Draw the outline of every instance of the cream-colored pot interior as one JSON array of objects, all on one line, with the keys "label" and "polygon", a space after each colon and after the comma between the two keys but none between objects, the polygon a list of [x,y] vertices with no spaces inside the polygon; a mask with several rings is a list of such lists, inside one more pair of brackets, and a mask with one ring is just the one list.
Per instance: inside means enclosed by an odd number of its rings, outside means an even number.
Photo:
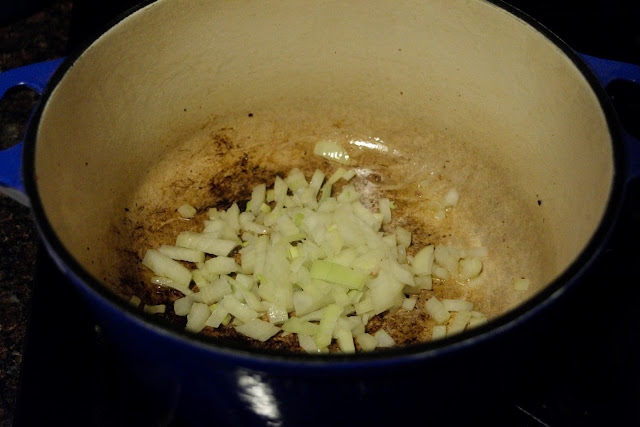
[{"label": "cream-colored pot interior", "polygon": [[[491,254],[485,264],[486,284],[475,296],[485,298],[488,311],[500,312],[536,292],[564,271],[583,250],[603,216],[613,179],[611,138],[599,102],[582,74],[561,50],[530,25],[493,4],[476,0],[258,1],[160,0],[127,17],[90,46],[74,63],[51,94],[39,124],[36,149],[37,186],[46,215],[62,243],[93,276],[126,294],[124,282],[148,246],[168,238],[175,209],[186,201],[202,209],[236,193],[237,185],[248,187],[296,165],[308,171],[318,166],[337,167],[311,155],[315,141],[332,138],[349,148],[366,192],[387,194],[398,203],[398,213],[410,219],[417,243],[439,241],[464,246],[486,246]],[[441,223],[434,221],[425,203],[450,187],[461,194],[460,205]],[[514,294],[510,284],[519,275],[531,278],[531,292]],[[424,191],[418,184],[433,181],[433,187]]]}]

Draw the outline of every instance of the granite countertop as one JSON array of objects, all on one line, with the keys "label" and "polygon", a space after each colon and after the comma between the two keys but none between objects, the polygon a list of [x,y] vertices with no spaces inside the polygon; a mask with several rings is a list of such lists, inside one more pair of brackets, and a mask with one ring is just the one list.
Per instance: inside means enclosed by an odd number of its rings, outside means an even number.
[{"label": "granite countertop", "polygon": [[[24,339],[26,333],[38,240],[29,209],[0,194],[0,426],[8,426],[12,424],[23,353]],[[72,0],[53,0],[46,3],[32,14],[0,25],[0,72],[25,65],[60,57],[66,54],[69,35],[72,7]],[[0,102],[0,148],[6,148],[21,140],[30,111],[38,96],[26,89],[11,90]]]}]

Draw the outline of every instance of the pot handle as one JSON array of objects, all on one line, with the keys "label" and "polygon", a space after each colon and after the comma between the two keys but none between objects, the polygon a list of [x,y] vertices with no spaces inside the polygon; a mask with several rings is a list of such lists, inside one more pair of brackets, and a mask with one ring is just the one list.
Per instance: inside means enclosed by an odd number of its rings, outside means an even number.
[{"label": "pot handle", "polygon": [[[0,99],[4,96],[9,89],[20,86],[27,86],[42,95],[50,79],[55,71],[59,66],[63,59],[56,59],[25,66],[10,70],[0,74]],[[12,198],[22,204],[28,206],[29,201],[25,191],[22,175],[22,156],[23,142],[21,142],[5,150],[0,150],[0,192]]]},{"label": "pot handle", "polygon": [[[625,80],[640,85],[640,66],[632,64],[599,58],[580,53],[579,56],[584,60],[601,83],[605,87],[615,80]],[[628,171],[628,182],[635,180],[640,178],[640,141],[623,129],[622,132],[627,145]]]}]

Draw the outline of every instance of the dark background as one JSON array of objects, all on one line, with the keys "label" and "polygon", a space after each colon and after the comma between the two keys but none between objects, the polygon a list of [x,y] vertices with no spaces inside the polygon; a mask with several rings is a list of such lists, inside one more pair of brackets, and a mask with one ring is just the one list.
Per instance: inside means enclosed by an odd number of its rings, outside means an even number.
[{"label": "dark background", "polygon": [[[0,426],[27,425],[55,420],[61,414],[68,417],[69,424],[100,425],[120,424],[124,419],[118,411],[131,412],[132,408],[126,400],[139,390],[117,374],[118,364],[111,361],[111,352],[86,310],[71,290],[52,292],[63,280],[40,250],[29,210],[0,195]],[[624,276],[630,265],[638,265],[636,253],[619,249],[637,242],[627,237],[640,235],[639,193],[636,185],[631,188],[631,199],[623,214],[624,231],[615,237],[604,258],[606,267],[622,267],[617,273],[598,277],[596,285],[584,287],[566,308],[567,315],[560,335],[550,334],[551,347],[531,356],[535,368],[532,374],[523,376],[523,382],[528,381],[529,392],[522,392],[503,406],[507,425],[604,425],[624,425],[627,420],[640,424],[640,376],[638,371],[640,332],[636,312],[640,300],[637,279]],[[20,66],[64,56],[84,41],[100,32],[106,22],[135,3],[127,0],[97,1],[77,0],[0,0],[0,72]],[[534,17],[577,51],[599,57],[640,64],[640,1],[628,2],[617,0],[551,1],[511,0],[511,4]],[[0,101],[0,147],[5,148],[20,140],[30,111],[38,96],[28,91],[14,90]],[[640,121],[638,87],[623,86],[608,88],[628,128],[636,132]],[[602,304],[616,307],[615,316],[604,320],[588,308]],[[74,309],[66,315],[52,309],[62,296]],[[587,342],[576,332],[589,327],[598,344]],[[613,293],[600,290],[626,281],[633,285]],[[157,420],[146,418],[146,424],[162,424]],[[139,410],[144,414],[145,403],[138,400]]]}]

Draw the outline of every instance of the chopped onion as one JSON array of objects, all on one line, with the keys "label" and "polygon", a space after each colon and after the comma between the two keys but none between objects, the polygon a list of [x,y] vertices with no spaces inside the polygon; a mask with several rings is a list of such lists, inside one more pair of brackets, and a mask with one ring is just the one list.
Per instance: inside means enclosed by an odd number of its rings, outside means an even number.
[{"label": "chopped onion", "polygon": [[455,189],[450,189],[444,196],[442,201],[445,207],[452,207],[457,205],[459,201],[460,197],[459,192]]},{"label": "chopped onion", "polygon": [[376,337],[367,333],[358,335],[355,339],[356,341],[364,351],[371,351],[375,349],[378,345],[378,341]]},{"label": "chopped onion", "polygon": [[302,334],[298,334],[299,345],[308,353],[314,354],[315,353],[322,353],[328,351],[327,349],[321,350],[317,348],[314,338],[311,336]]},{"label": "chopped onion", "polygon": [[229,314],[228,310],[221,304],[216,304],[211,306],[211,314],[204,325],[217,328],[228,318]]},{"label": "chopped onion", "polygon": [[442,324],[448,321],[450,317],[450,313],[446,309],[443,303],[436,298],[433,296],[427,300],[425,304],[425,308],[427,312],[438,324]]},{"label": "chopped onion", "polygon": [[197,211],[194,207],[189,204],[183,204],[177,210],[180,215],[184,218],[193,218],[197,212]]},{"label": "chopped onion", "polygon": [[402,307],[402,308],[408,311],[414,310],[417,300],[416,298],[406,298],[403,300]]},{"label": "chopped onion", "polygon": [[339,346],[342,352],[347,353],[355,353],[355,347],[351,330],[347,329],[340,329],[335,332],[336,338]]},{"label": "chopped onion", "polygon": [[529,288],[530,282],[530,280],[525,278],[519,278],[514,281],[513,288],[518,291],[525,291]]},{"label": "chopped onion", "polygon": [[326,281],[343,285],[349,288],[358,290],[362,288],[368,277],[368,275],[347,267],[325,260],[315,260],[311,266],[310,273],[312,278]]},{"label": "chopped onion", "polygon": [[163,303],[158,305],[146,305],[143,307],[143,311],[147,313],[154,314],[156,314],[165,313],[166,309],[166,307]]},{"label": "chopped onion", "polygon": [[280,332],[280,328],[277,327],[268,322],[263,321],[259,319],[253,319],[242,325],[235,327],[236,331],[244,335],[262,342],[266,341],[273,336]]},{"label": "chopped onion", "polygon": [[191,310],[194,300],[192,296],[187,296],[177,299],[174,303],[174,311],[176,315],[181,316],[186,316]]},{"label": "chopped onion", "polygon": [[187,317],[187,323],[185,329],[191,332],[200,332],[204,328],[206,323],[208,319],[211,314],[211,310],[207,304],[195,302],[191,307],[191,309]]},{"label": "chopped onion", "polygon": [[483,316],[479,317],[473,317],[473,314],[472,316],[468,323],[468,327],[470,328],[478,326],[487,322],[488,321],[487,317]]},{"label": "chopped onion", "polygon": [[473,303],[465,300],[455,299],[442,299],[443,306],[446,310],[450,312],[471,311],[474,307]]},{"label": "chopped onion", "polygon": [[225,275],[231,273],[240,271],[240,266],[235,262],[234,258],[223,256],[219,256],[205,261],[205,267],[208,274]]},{"label": "chopped onion", "polygon": [[204,262],[205,258],[204,252],[199,250],[168,245],[163,245],[158,248],[158,251],[171,258],[175,260],[179,260],[191,262]]},{"label": "chopped onion", "polygon": [[321,349],[327,347],[331,342],[335,326],[343,310],[340,306],[333,304],[329,304],[325,309],[319,325],[319,330],[315,337],[315,342],[318,348]]},{"label": "chopped onion", "polygon": [[475,257],[471,257],[469,258],[465,258],[460,260],[459,264],[460,268],[459,272],[459,276],[464,279],[472,279],[476,277],[481,273],[482,269],[482,262],[479,258]]},{"label": "chopped onion", "polygon": [[267,315],[270,323],[276,325],[280,325],[284,323],[289,318],[287,309],[285,307],[274,304],[270,304],[267,310]]},{"label": "chopped onion", "polygon": [[461,332],[465,329],[468,323],[471,318],[471,313],[468,311],[459,311],[455,316],[449,327],[447,335],[449,335]]},{"label": "chopped onion", "polygon": [[449,273],[453,276],[457,276],[459,268],[459,260],[460,258],[458,252],[453,248],[449,246],[445,245],[437,245],[435,248],[434,255],[435,261],[441,266],[447,269]]},{"label": "chopped onion", "polygon": [[434,253],[435,247],[432,245],[428,245],[417,252],[413,259],[412,264],[414,271],[415,275],[432,275],[432,270],[434,258]]},{"label": "chopped onion", "polygon": [[201,290],[193,295],[193,301],[209,304],[215,303],[221,300],[224,296],[229,295],[233,293],[231,286],[228,281],[223,278],[219,278],[211,284],[200,289]]},{"label": "chopped onion", "polygon": [[182,288],[181,291],[185,291],[191,281],[191,272],[186,267],[155,249],[148,249],[141,263],[147,267],[159,276],[163,276],[169,278]]},{"label": "chopped onion", "polygon": [[254,310],[247,306],[247,305],[240,302],[230,295],[225,295],[221,301],[221,303],[226,309],[230,314],[244,322],[247,323],[254,319],[258,317],[259,314]]},{"label": "chopped onion", "polygon": [[202,251],[208,254],[219,256],[226,256],[238,245],[237,241],[218,239],[218,233],[199,233],[188,231],[186,231],[179,234],[176,240],[176,246],[194,249]]},{"label": "chopped onion", "polygon": [[[382,328],[373,335],[366,333],[366,326],[373,315],[394,313],[399,309],[416,310],[417,294],[433,288],[433,280],[455,279],[458,283],[476,286],[483,284],[481,259],[489,254],[485,247],[458,250],[446,244],[428,245],[414,252],[410,232],[398,224],[387,232],[382,225],[391,223],[395,204],[387,198],[379,198],[377,211],[369,210],[361,201],[361,194],[350,180],[356,175],[356,170],[339,167],[328,177],[318,169],[308,182],[301,169],[294,168],[283,178],[276,176],[272,189],[262,182],[253,188],[244,212],[235,202],[226,210],[209,209],[202,232],[184,231],[177,235],[175,244],[148,250],[142,263],[155,274],[152,283],[174,288],[186,294],[173,303],[175,315],[187,316],[187,330],[198,333],[206,326],[216,328],[231,323],[239,333],[263,342],[275,335],[295,333],[302,348],[309,353],[326,352],[335,338],[342,353],[356,352],[355,341],[363,352],[396,345],[393,338]],[[424,305],[424,310],[438,324],[433,327],[433,339],[445,336],[450,318],[449,334],[486,322],[486,316],[475,310],[471,302],[461,299],[438,299],[432,295]],[[343,164],[349,164],[348,152],[336,142],[322,141],[315,146],[315,154]],[[440,200],[428,200],[428,207],[441,219],[459,202],[460,194],[452,188]],[[332,194],[333,187],[341,178],[346,181],[339,194]],[[520,279],[513,283],[516,290],[528,286],[528,279]],[[195,215],[197,210],[181,207],[180,216]],[[188,288],[192,280],[195,292]],[[238,254],[231,254],[239,246]]]},{"label": "chopped onion", "polygon": [[432,331],[432,339],[434,340],[442,338],[443,338],[447,335],[446,325],[434,325]]},{"label": "chopped onion", "polygon": [[377,347],[391,347],[395,346],[395,342],[389,333],[387,333],[384,329],[380,329],[376,332],[375,332],[373,336],[375,337],[378,343]]}]

